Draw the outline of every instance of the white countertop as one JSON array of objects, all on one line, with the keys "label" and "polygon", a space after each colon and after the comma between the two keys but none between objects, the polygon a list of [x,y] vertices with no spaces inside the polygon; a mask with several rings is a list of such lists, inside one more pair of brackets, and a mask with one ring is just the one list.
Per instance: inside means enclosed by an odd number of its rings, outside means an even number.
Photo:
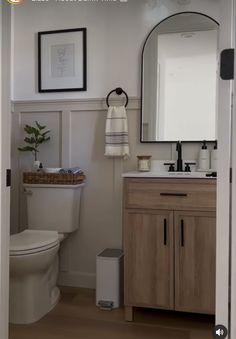
[{"label": "white countertop", "polygon": [[167,172],[161,171],[151,172],[130,171],[122,174],[122,177],[127,177],[146,178],[191,178],[210,179],[217,179],[214,177],[208,177],[205,175],[209,172]]}]

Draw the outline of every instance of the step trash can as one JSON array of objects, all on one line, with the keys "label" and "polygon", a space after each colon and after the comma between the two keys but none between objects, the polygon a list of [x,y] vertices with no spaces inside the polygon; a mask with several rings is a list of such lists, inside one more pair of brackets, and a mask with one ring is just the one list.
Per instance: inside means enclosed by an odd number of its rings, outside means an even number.
[{"label": "step trash can", "polygon": [[123,303],[123,251],[119,249],[113,249],[107,248],[96,256],[96,305],[102,309],[107,310],[111,310],[120,307]]}]

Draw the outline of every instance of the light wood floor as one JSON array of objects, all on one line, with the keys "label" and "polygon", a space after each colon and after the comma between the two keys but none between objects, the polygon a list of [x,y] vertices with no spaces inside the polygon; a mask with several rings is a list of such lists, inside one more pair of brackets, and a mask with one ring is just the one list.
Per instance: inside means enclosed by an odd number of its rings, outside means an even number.
[{"label": "light wood floor", "polygon": [[124,321],[123,308],[110,311],[102,311],[95,306],[95,290],[61,287],[62,296],[60,302],[51,312],[38,322],[31,325],[10,325],[10,330],[9,339],[212,339],[211,331],[214,324],[214,318],[209,316],[195,315],[147,309],[136,309],[134,315],[134,322],[130,323]]}]

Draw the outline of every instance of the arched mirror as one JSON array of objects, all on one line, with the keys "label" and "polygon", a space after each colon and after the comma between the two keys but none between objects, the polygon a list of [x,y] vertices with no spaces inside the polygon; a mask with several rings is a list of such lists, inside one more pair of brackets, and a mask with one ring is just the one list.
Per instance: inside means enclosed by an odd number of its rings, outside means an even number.
[{"label": "arched mirror", "polygon": [[157,25],[149,34],[145,42],[142,55],[142,94],[141,117],[141,142],[174,142],[178,140],[185,141],[198,141],[205,140],[212,141],[216,139],[217,117],[217,103],[216,99],[217,89],[217,67],[218,33],[219,25],[215,20],[203,14],[192,12],[184,12],[169,17]]}]

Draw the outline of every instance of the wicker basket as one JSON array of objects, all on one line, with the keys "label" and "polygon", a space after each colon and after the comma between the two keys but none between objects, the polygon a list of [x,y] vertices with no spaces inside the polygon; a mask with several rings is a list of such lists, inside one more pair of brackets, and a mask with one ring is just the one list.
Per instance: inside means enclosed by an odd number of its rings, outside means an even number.
[{"label": "wicker basket", "polygon": [[74,185],[79,184],[85,181],[86,177],[85,175],[80,173],[76,174],[66,173],[53,173],[33,172],[24,172],[23,175],[23,183],[28,184],[53,184]]}]

